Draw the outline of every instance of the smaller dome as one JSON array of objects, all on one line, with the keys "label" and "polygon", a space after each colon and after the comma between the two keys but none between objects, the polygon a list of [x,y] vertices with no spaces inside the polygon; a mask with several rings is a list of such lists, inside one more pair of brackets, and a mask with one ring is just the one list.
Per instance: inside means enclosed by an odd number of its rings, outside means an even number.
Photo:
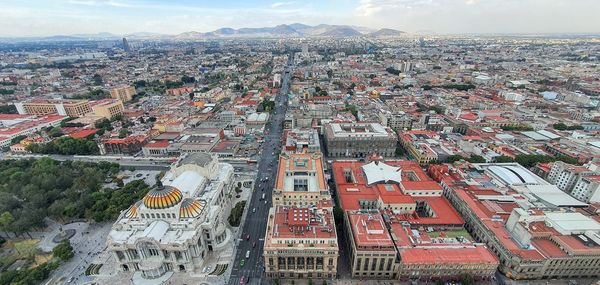
[{"label": "smaller dome", "polygon": [[163,186],[165,187],[156,188],[152,190],[143,198],[143,202],[146,207],[150,209],[164,209],[169,208],[175,205],[181,201],[183,196],[181,191],[175,187],[167,186]]},{"label": "smaller dome", "polygon": [[204,208],[205,202],[201,200],[195,200],[191,198],[187,198],[182,201],[180,208],[179,214],[180,218],[194,218],[199,216]]},{"label": "smaller dome", "polygon": [[139,200],[130,207],[125,214],[125,217],[128,218],[136,218],[138,217],[138,213],[139,207],[143,201]]}]

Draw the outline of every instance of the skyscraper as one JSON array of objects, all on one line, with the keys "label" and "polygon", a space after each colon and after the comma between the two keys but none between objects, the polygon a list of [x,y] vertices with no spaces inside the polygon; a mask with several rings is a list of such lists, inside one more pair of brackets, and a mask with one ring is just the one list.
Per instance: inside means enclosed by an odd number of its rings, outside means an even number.
[{"label": "skyscraper", "polygon": [[123,48],[125,52],[130,52],[131,50],[131,48],[126,38],[123,38]]}]

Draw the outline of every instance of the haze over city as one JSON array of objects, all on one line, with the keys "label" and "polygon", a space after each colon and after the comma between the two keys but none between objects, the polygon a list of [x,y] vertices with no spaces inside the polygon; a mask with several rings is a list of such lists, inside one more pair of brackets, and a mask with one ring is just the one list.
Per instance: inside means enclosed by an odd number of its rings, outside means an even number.
[{"label": "haze over city", "polygon": [[0,0],[0,285],[470,285],[600,285],[600,16],[600,0],[235,0],[231,1],[177,0]]},{"label": "haze over city", "polygon": [[205,1],[179,0],[173,1],[139,0],[0,0],[0,37],[48,36],[107,32],[121,35],[136,32],[146,32],[166,34],[175,34],[192,31],[207,32],[226,27],[234,28],[275,26],[282,24],[300,23],[312,25],[327,24],[363,26],[376,29],[389,28],[415,33],[422,32],[444,34],[489,33],[600,33],[600,18],[596,15],[600,8],[600,1],[591,0],[378,0],[273,1],[258,0],[244,1]]}]

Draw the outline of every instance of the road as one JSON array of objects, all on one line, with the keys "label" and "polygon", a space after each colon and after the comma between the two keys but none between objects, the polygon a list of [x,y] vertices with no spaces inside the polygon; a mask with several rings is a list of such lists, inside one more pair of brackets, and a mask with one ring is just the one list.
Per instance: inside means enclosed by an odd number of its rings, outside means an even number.
[{"label": "road", "polygon": [[[243,275],[249,284],[262,284],[264,262],[262,258],[263,246],[269,209],[271,205],[271,196],[278,166],[278,159],[281,148],[281,138],[283,130],[283,123],[286,112],[290,80],[292,58],[290,55],[282,80],[281,90],[275,99],[275,110],[272,114],[266,127],[266,134],[258,164],[258,172],[257,179],[253,192],[247,205],[247,213],[246,218],[242,227],[242,233],[234,260],[232,272],[230,277],[229,284],[240,284],[240,280]],[[250,252],[248,260],[245,258],[248,251]],[[245,263],[244,267],[240,264],[243,259]],[[265,199],[261,199],[264,193]]]}]

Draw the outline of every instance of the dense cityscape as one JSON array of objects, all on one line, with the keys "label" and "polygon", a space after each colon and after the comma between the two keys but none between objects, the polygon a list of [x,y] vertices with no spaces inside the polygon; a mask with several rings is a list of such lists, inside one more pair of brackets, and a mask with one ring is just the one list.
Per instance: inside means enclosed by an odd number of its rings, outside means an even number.
[{"label": "dense cityscape", "polygon": [[600,38],[593,35],[446,35],[340,25],[288,24],[265,28],[224,28],[205,33],[189,32],[171,36],[151,34],[0,38],[0,284],[8,284],[383,284],[598,284],[600,277]]}]

